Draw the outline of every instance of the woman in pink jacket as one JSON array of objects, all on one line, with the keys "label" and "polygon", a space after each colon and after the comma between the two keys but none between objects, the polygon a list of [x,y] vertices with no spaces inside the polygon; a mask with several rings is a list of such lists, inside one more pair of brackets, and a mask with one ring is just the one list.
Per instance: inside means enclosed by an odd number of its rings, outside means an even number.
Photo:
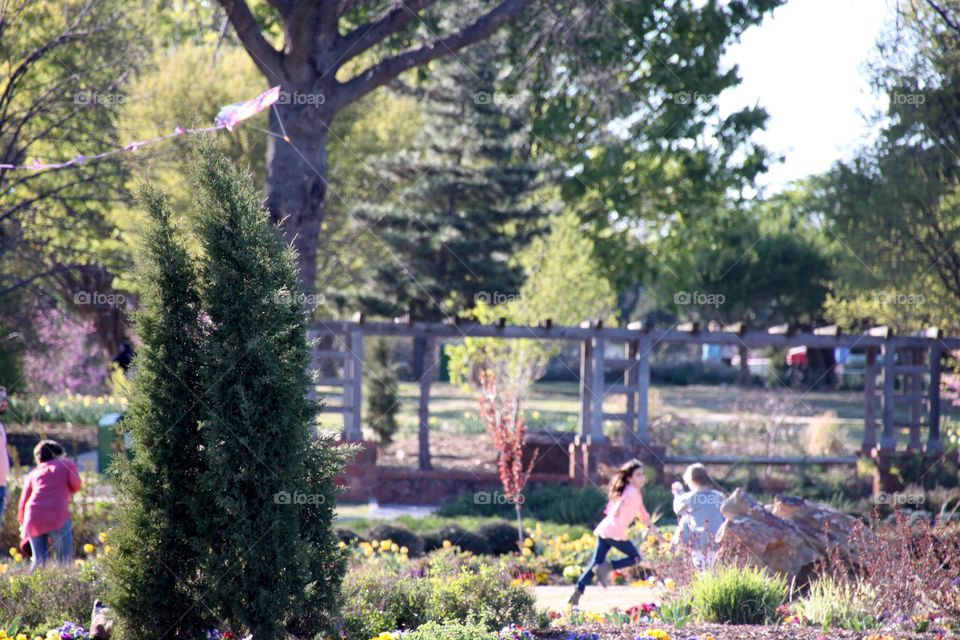
[{"label": "woman in pink jacket", "polygon": [[[596,547],[589,565],[578,581],[574,592],[568,602],[573,606],[578,605],[585,588],[592,580],[595,569],[602,586],[607,587],[609,575],[613,570],[621,569],[639,564],[641,557],[635,546],[628,538],[628,529],[635,519],[639,518],[657,538],[663,538],[653,525],[651,518],[643,503],[641,490],[645,483],[644,464],[636,459],[626,463],[619,468],[611,481],[609,489],[609,501],[605,511],[605,517],[593,531],[596,538]],[[606,561],[606,556],[612,547],[627,556],[611,562]]]},{"label": "woman in pink jacket", "polygon": [[27,475],[19,504],[18,519],[21,525],[21,537],[29,538],[31,549],[31,570],[46,563],[51,547],[56,554],[59,563],[69,563],[73,558],[73,545],[69,506],[73,494],[81,489],[81,481],[76,465],[64,456],[63,448],[55,441],[43,440],[34,448],[34,456],[37,466]]}]

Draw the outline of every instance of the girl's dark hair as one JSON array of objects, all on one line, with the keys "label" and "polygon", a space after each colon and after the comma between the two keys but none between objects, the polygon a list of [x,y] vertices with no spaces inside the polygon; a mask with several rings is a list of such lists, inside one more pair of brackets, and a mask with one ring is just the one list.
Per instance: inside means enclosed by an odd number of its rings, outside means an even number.
[{"label": "girl's dark hair", "polygon": [[615,473],[610,483],[608,497],[612,500],[621,497],[627,485],[629,480],[637,469],[643,469],[644,466],[642,462],[634,459],[623,464],[619,468]]},{"label": "girl's dark hair", "polygon": [[50,461],[64,454],[64,448],[57,442],[53,440],[43,440],[38,443],[34,449],[34,457],[37,464]]}]

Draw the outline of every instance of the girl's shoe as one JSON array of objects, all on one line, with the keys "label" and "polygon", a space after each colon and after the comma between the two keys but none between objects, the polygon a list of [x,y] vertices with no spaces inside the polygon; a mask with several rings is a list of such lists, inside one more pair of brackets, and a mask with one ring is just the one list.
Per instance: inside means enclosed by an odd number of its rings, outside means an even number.
[{"label": "girl's shoe", "polygon": [[610,575],[613,569],[610,562],[604,562],[596,566],[596,571],[599,582],[605,589],[609,584]]},{"label": "girl's shoe", "polygon": [[568,604],[573,607],[578,606],[582,593],[576,586],[574,592],[568,600]]}]

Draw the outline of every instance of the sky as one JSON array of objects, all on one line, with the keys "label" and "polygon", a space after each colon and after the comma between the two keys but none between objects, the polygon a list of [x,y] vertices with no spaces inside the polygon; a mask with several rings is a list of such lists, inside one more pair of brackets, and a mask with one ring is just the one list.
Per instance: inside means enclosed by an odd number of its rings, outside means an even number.
[{"label": "sky", "polygon": [[886,19],[894,9],[889,0],[788,0],[761,24],[748,30],[728,52],[724,63],[738,65],[742,84],[719,95],[720,114],[726,115],[745,106],[759,105],[765,107],[770,116],[765,131],[754,134],[754,139],[786,160],[774,166],[757,181],[769,194],[778,191],[790,182],[828,169],[834,161],[846,157],[871,135],[864,116],[885,106],[885,99],[871,94],[865,66]]}]

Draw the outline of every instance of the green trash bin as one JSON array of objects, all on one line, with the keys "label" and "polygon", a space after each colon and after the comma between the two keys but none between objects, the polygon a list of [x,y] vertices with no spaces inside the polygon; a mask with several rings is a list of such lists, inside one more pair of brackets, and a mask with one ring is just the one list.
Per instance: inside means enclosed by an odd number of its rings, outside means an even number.
[{"label": "green trash bin", "polygon": [[124,416],[120,413],[109,413],[101,417],[98,424],[98,473],[106,473],[115,456],[129,449],[126,442],[127,436],[121,437],[118,427]]}]

